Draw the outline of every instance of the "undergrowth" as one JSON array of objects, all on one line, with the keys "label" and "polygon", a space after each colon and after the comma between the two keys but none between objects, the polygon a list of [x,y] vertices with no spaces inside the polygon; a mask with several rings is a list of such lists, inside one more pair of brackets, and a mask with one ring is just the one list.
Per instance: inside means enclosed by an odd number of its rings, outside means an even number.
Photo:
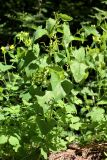
[{"label": "undergrowth", "polygon": [[[55,15],[55,19],[49,18],[46,22],[46,27],[38,26],[33,35],[27,32],[22,31],[15,36],[14,44],[6,46],[2,46],[1,49],[0,76],[0,156],[1,160],[9,159],[14,160],[35,159],[47,159],[48,153],[66,149],[67,145],[74,142],[81,144],[103,141],[107,141],[107,129],[106,125],[107,121],[107,21],[107,12],[97,9],[98,13],[94,17],[97,21],[96,25],[89,23],[82,23],[81,28],[74,36],[70,30],[69,21],[72,21],[72,17],[60,13]],[[91,44],[88,46],[88,38],[91,37]]]}]

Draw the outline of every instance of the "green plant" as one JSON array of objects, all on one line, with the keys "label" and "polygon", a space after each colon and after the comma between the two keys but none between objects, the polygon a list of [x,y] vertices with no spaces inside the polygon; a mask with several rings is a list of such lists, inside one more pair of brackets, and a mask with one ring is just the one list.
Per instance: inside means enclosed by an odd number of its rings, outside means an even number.
[{"label": "green plant", "polygon": [[[106,108],[107,102],[106,98],[107,74],[106,57],[107,59],[106,51],[107,35],[106,26],[107,28],[106,17],[102,21],[100,28],[102,32],[99,31],[99,25],[84,25],[75,35],[71,34],[69,24],[68,22],[72,20],[72,17],[62,14],[56,14],[55,19],[49,18],[46,22],[46,27],[38,26],[32,37],[28,32],[22,31],[15,36],[15,45],[5,46],[1,47],[3,60],[0,64],[0,103],[1,107],[0,114],[0,157],[4,160],[6,156],[9,159],[32,159],[36,156],[36,159],[47,159],[48,152],[66,149],[68,143],[75,141],[82,144],[95,141],[107,141],[107,132],[106,125],[107,119]],[[88,36],[92,36],[92,42],[89,47],[87,40]],[[78,49],[73,43],[75,41],[80,44]],[[88,46],[84,47],[86,42]]]}]

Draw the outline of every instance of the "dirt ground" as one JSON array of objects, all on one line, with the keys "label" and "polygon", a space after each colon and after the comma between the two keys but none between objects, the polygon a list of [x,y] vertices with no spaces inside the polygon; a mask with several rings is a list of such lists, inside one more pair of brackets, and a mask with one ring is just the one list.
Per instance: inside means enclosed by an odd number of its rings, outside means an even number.
[{"label": "dirt ground", "polygon": [[48,160],[105,160],[106,157],[104,153],[107,153],[107,143],[95,143],[87,145],[84,147],[80,147],[76,144],[71,144],[69,145],[67,150],[65,151],[61,151],[57,153],[50,153]]}]

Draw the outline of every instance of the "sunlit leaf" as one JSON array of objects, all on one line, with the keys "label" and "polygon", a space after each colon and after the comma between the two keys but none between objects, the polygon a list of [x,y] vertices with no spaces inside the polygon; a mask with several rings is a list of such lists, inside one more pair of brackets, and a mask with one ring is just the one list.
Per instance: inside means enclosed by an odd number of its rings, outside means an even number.
[{"label": "sunlit leaf", "polygon": [[45,152],[43,148],[41,148],[41,155],[46,159],[47,159],[47,155],[46,150]]},{"label": "sunlit leaf", "polygon": [[67,113],[77,113],[77,111],[75,105],[71,104],[67,105],[65,105],[65,109]]},{"label": "sunlit leaf", "polygon": [[73,55],[77,61],[78,60],[80,62],[84,62],[85,60],[85,50],[82,46],[81,48],[74,50]]},{"label": "sunlit leaf", "polygon": [[11,65],[3,65],[0,61],[0,71],[4,72],[9,70],[13,68],[15,68]]},{"label": "sunlit leaf", "polygon": [[87,115],[87,117],[91,117],[92,122],[93,121],[95,121],[99,122],[104,120],[104,114],[105,112],[103,108],[96,107],[92,108],[92,112],[91,110]]},{"label": "sunlit leaf", "polygon": [[97,105],[107,105],[107,97],[102,98],[100,101],[98,101]]},{"label": "sunlit leaf", "polygon": [[56,23],[56,20],[51,18],[49,18],[46,22],[46,28],[49,33],[50,34],[51,34],[53,30]]},{"label": "sunlit leaf", "polygon": [[63,26],[63,42],[65,47],[67,48],[69,44],[72,40],[72,37],[70,32],[70,28],[68,24],[64,23]]},{"label": "sunlit leaf", "polygon": [[84,27],[84,28],[86,36],[88,36],[92,34],[96,36],[99,36],[99,33],[95,27],[96,26],[88,26]]},{"label": "sunlit leaf", "polygon": [[11,136],[9,138],[9,142],[12,146],[16,146],[19,145],[19,139],[17,137]]},{"label": "sunlit leaf", "polygon": [[71,69],[71,71],[76,82],[78,83],[82,81],[82,80],[87,78],[87,76],[88,76],[86,71],[87,67],[84,63],[81,63],[77,61],[73,61],[70,67]]},{"label": "sunlit leaf", "polygon": [[4,144],[7,143],[8,138],[9,137],[5,135],[1,135],[0,138],[0,144]]},{"label": "sunlit leaf", "polygon": [[71,21],[73,18],[72,17],[65,14],[60,13],[59,15],[58,13],[58,17],[62,19],[64,21]]},{"label": "sunlit leaf", "polygon": [[45,29],[43,29],[40,27],[39,26],[34,34],[34,40],[36,40],[40,38],[45,35],[47,35],[47,30]]}]

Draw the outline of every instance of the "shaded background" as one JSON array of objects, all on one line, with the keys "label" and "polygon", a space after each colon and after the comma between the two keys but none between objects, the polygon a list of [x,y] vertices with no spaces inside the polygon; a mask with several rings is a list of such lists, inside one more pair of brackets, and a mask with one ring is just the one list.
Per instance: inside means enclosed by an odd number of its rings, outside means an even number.
[{"label": "shaded background", "polygon": [[106,6],[104,2],[103,4],[103,0],[29,0],[7,0],[1,0],[0,3],[0,46],[2,45],[6,45],[7,43],[11,43],[12,40],[14,35],[19,31],[23,30],[26,31],[31,31],[35,30],[38,25],[44,24],[45,20],[50,17],[51,17],[55,16],[52,14],[55,12],[64,13],[69,15],[73,17],[73,25],[71,21],[71,26],[72,32],[75,32],[80,25],[80,22],[93,21],[93,20],[90,16],[90,15],[94,15],[95,11],[93,7],[97,7],[103,10],[106,10],[107,7]]}]

